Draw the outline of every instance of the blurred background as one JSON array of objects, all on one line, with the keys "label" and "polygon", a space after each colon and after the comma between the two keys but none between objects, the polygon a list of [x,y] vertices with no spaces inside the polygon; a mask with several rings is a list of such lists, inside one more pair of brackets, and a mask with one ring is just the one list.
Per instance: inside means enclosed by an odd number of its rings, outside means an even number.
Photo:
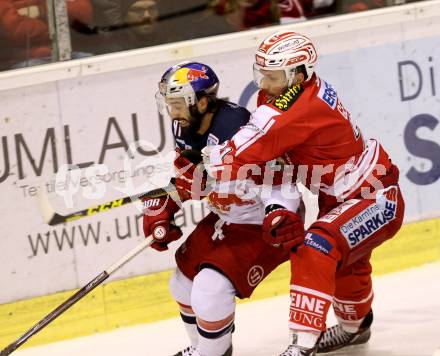
[{"label": "blurred background", "polygon": [[[382,316],[392,324],[377,324],[380,330],[368,355],[431,356],[434,346],[439,349],[440,291],[438,281],[440,257],[440,75],[440,0],[425,0],[411,4],[403,0],[21,0],[0,0],[0,198],[0,349],[7,345],[102,271],[144,240],[141,212],[134,203],[107,211],[107,202],[131,194],[133,188],[138,193],[166,185],[171,171],[175,144],[171,131],[171,120],[157,111],[154,94],[161,74],[172,65],[188,58],[210,64],[220,78],[219,95],[254,111],[256,105],[257,89],[252,80],[252,67],[256,48],[263,38],[281,27],[307,34],[315,41],[319,55],[317,73],[336,88],[339,96],[365,136],[378,138],[400,170],[400,182],[406,201],[405,224],[397,236],[376,250],[373,256],[374,276],[386,274],[383,284],[391,287],[377,290]],[[32,346],[101,333],[104,346],[88,345],[87,350],[64,344],[50,353],[45,347],[24,349],[24,355],[123,355],[129,350],[146,350],[145,355],[172,354],[177,344],[165,341],[158,334],[168,336],[170,324],[180,325],[175,318],[164,329],[156,328],[165,319],[179,316],[175,304],[168,292],[168,282],[174,263],[174,252],[182,240],[163,253],[147,249],[26,344]],[[265,327],[255,331],[259,324],[252,319],[238,332],[252,331],[238,349],[238,355],[267,356],[275,351],[255,353],[254,340],[269,347],[280,345],[267,330],[285,329],[284,304],[279,304],[280,316],[273,315],[274,306],[267,307]],[[284,263],[257,288],[252,300],[287,296],[290,267]],[[40,203],[43,192],[57,213],[69,214],[79,210],[101,207],[104,212],[55,226],[45,223]],[[204,202],[186,202],[175,220],[186,236],[208,211]],[[309,223],[316,217],[316,197],[304,191]],[[142,143],[133,157],[126,153],[134,142]],[[135,334],[128,326],[153,323]],[[420,267],[420,274],[405,276],[403,270]],[[75,165],[72,176],[60,174],[67,165]],[[123,342],[117,331],[134,338]],[[183,331],[175,329],[175,334],[183,338]],[[387,283],[399,279],[399,286]],[[401,304],[391,300],[395,295]]]},{"label": "blurred background", "polygon": [[240,31],[278,24],[306,21],[310,19],[338,14],[363,11],[384,7],[400,5],[415,0],[184,0],[71,0],[67,1],[47,0],[0,0],[0,71],[12,69],[127,50]]}]

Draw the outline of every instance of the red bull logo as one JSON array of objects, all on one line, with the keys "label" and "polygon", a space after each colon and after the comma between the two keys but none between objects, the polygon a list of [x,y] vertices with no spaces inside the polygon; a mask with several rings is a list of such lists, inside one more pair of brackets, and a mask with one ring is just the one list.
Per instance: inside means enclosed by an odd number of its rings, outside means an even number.
[{"label": "red bull logo", "polygon": [[206,74],[206,68],[204,67],[203,66],[201,70],[200,70],[192,68],[181,68],[174,73],[174,79],[177,84],[184,84],[202,79],[209,79],[209,78]]},{"label": "red bull logo", "polygon": [[226,213],[230,211],[232,205],[240,206],[251,205],[256,202],[252,200],[243,200],[238,196],[234,194],[220,194],[216,192],[211,192],[208,196],[208,203],[214,208],[218,211]]}]

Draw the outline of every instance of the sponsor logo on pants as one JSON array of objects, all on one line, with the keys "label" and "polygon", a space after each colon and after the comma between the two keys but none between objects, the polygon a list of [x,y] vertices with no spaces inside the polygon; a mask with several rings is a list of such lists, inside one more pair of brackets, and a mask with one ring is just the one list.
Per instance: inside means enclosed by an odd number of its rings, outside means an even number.
[{"label": "sponsor logo on pants", "polygon": [[305,326],[315,329],[322,330],[325,325],[325,316],[330,302],[323,298],[292,289],[291,294],[290,315],[289,315],[291,323],[299,324]]},{"label": "sponsor logo on pants", "polygon": [[257,265],[251,267],[248,273],[247,278],[248,284],[252,287],[256,286],[263,278],[264,276],[264,270],[261,266]]},{"label": "sponsor logo on pants", "polygon": [[333,247],[330,242],[329,242],[323,237],[317,234],[313,233],[307,233],[305,237],[304,244],[305,245],[315,249],[327,255],[329,254]]},{"label": "sponsor logo on pants", "polygon": [[380,195],[381,200],[363,210],[340,227],[340,232],[345,238],[350,248],[354,248],[362,242],[367,239],[377,231],[387,225],[391,221],[395,219],[396,215],[397,205],[394,192],[387,190],[384,195]]},{"label": "sponsor logo on pants", "polygon": [[333,307],[336,315],[345,320],[358,320],[359,318],[357,315],[356,307],[352,304],[347,304],[341,303],[334,301],[333,303]]}]

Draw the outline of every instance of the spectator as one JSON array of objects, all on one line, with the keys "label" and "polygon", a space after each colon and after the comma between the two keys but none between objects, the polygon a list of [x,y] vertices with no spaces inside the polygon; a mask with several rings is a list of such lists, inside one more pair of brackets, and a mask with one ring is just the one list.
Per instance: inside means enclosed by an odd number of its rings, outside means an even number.
[{"label": "spectator", "polygon": [[226,20],[224,16],[220,16],[212,11],[212,7],[208,5],[207,0],[162,0],[157,2],[153,0],[91,0],[94,11],[93,27],[92,32],[95,36],[82,36],[79,48],[86,51],[91,50],[96,54],[100,54],[163,44],[233,32],[235,29]]},{"label": "spectator", "polygon": [[379,8],[387,6],[387,1],[385,0],[348,0],[344,2],[343,11],[344,12],[356,12],[363,11],[371,9]]},{"label": "spectator", "polygon": [[[73,41],[74,47],[87,52],[92,51],[96,54],[102,54],[148,46],[158,15],[155,0],[91,0],[93,8],[93,27],[91,32],[87,33],[87,28],[80,29],[71,35],[76,39]],[[84,31],[90,36],[83,36]]]},{"label": "spectator", "polygon": [[230,22],[235,28],[240,30],[282,23],[289,23],[303,21],[307,19],[336,12],[336,0],[215,0],[213,5],[218,14],[227,16]]},{"label": "spectator", "polygon": [[[0,29],[3,33],[5,45],[3,46],[2,57],[4,67],[15,68],[51,62],[51,43],[47,18],[46,0],[0,0]],[[69,22],[73,24],[78,22],[84,24],[90,24],[92,19],[92,8],[89,0],[71,0],[67,2],[67,10],[69,18]],[[80,56],[83,54],[74,54]]]},{"label": "spectator", "polygon": [[343,4],[343,12],[356,12],[363,11],[371,9],[375,9],[388,6],[402,5],[402,4],[414,2],[420,0],[345,0]]},{"label": "spectator", "polygon": [[211,36],[233,32],[237,29],[231,25],[224,16],[220,16],[214,11],[208,0],[162,0],[157,3],[159,15],[157,28],[153,35],[149,39],[149,45],[155,45]]},{"label": "spectator", "polygon": [[212,4],[218,14],[226,16],[229,22],[238,30],[242,30],[255,27],[260,27],[279,23],[280,13],[278,4],[278,0],[215,0]]},{"label": "spectator", "polygon": [[335,13],[336,11],[336,0],[279,0],[279,6],[281,14],[280,17],[280,23],[290,23],[302,21],[319,16]]}]

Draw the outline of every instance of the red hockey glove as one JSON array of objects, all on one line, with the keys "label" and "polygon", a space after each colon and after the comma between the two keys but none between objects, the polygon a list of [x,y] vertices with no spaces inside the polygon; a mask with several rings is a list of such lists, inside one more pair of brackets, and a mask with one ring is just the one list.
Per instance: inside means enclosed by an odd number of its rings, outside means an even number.
[{"label": "red hockey glove", "polygon": [[202,162],[201,153],[196,153],[196,151],[190,150],[185,150],[181,151],[177,149],[177,157],[174,162],[176,173],[175,185],[180,198],[183,201],[191,199],[201,200],[206,194],[206,173],[196,167],[197,163]]},{"label": "red hockey glove", "polygon": [[167,195],[159,198],[146,198],[142,199],[144,206],[143,228],[145,237],[152,235],[154,241],[151,246],[158,251],[163,251],[168,249],[168,244],[173,241],[178,240],[182,235],[181,229],[174,224],[174,215],[179,209],[176,203]]},{"label": "red hockey glove", "polygon": [[290,251],[303,243],[305,234],[304,231],[304,226],[303,222],[298,214],[290,211],[280,205],[274,204],[268,206],[266,209],[266,215],[263,222],[263,239],[269,244],[275,246],[280,246],[285,250]]}]

